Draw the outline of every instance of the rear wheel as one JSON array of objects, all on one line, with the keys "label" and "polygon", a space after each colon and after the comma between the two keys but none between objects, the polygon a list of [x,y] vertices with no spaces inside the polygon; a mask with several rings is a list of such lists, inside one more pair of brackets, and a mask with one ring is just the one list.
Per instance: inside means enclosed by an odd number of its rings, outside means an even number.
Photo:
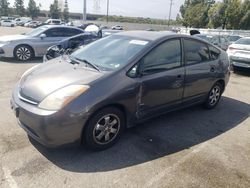
[{"label": "rear wheel", "polygon": [[14,51],[14,55],[16,59],[22,61],[26,61],[30,60],[34,57],[34,53],[31,47],[30,47],[26,45],[20,45],[16,47]]},{"label": "rear wheel", "polygon": [[90,149],[97,150],[103,150],[108,148],[115,144],[119,139],[125,128],[125,118],[123,112],[116,108],[110,107],[102,110],[96,113],[90,120],[87,124],[83,135],[84,144]]},{"label": "rear wheel", "polygon": [[204,102],[204,107],[208,109],[211,109],[215,107],[218,103],[221,97],[223,89],[222,85],[218,82],[212,87],[212,88],[209,93],[205,103]]}]

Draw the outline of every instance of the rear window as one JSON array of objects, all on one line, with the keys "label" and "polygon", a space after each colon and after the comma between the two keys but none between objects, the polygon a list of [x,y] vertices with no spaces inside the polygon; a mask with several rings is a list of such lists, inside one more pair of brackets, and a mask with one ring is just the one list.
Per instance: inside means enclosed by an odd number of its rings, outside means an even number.
[{"label": "rear window", "polygon": [[209,61],[209,52],[208,48],[206,44],[195,40],[188,39],[184,39],[184,43],[185,57],[186,64],[189,65],[198,63],[206,61]]},{"label": "rear window", "polygon": [[242,38],[237,41],[234,43],[237,44],[250,45],[250,38]]},{"label": "rear window", "polygon": [[51,21],[56,24],[60,24],[62,22],[58,21]]},{"label": "rear window", "polygon": [[209,45],[210,57],[211,60],[215,60],[219,58],[220,54],[220,50],[218,50],[218,49],[214,47]]}]

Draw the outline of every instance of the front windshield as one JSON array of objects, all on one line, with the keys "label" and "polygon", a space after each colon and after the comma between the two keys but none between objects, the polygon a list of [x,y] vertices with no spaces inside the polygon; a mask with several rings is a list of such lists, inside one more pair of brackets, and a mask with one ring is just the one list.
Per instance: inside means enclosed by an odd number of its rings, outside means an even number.
[{"label": "front windshield", "polygon": [[130,37],[116,35],[112,35],[112,36],[101,39],[91,44],[84,47],[84,48],[80,49],[73,53],[70,57],[73,58],[80,60],[87,61],[93,64],[99,68],[99,69],[107,71],[112,71],[127,64],[129,60],[133,57],[144,48],[148,45],[149,41],[142,40],[138,40]]},{"label": "front windshield", "polygon": [[39,27],[35,29],[34,29],[24,35],[33,36],[31,37],[37,36],[43,33],[47,28],[48,27]]},{"label": "front windshield", "polygon": [[234,43],[236,44],[249,45],[250,45],[250,38],[243,38],[239,39],[239,40]]}]

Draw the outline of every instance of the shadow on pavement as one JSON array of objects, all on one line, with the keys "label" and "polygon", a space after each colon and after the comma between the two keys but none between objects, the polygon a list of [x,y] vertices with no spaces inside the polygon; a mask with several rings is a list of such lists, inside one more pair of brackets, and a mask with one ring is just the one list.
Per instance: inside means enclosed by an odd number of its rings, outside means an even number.
[{"label": "shadow on pavement", "polygon": [[43,58],[41,58],[37,57],[31,60],[27,61],[19,61],[14,58],[2,58],[4,57],[0,58],[0,64],[2,60],[3,62],[7,63],[18,64],[22,64],[37,63],[41,63],[43,62]]},{"label": "shadow on pavement", "polygon": [[250,69],[242,68],[234,68],[234,71],[233,72],[238,75],[250,77]]},{"label": "shadow on pavement", "polygon": [[205,110],[199,106],[195,106],[184,110],[173,112],[153,119],[128,130],[117,144],[111,148],[107,150],[99,152],[88,151],[82,148],[66,149],[48,149],[33,141],[32,143],[46,158],[59,167],[65,170],[76,172],[96,172],[109,171],[124,168],[154,160],[179,151],[184,150],[218,136],[223,133],[235,127],[249,117],[250,113],[250,105],[227,97],[223,97],[220,103],[214,110]]}]

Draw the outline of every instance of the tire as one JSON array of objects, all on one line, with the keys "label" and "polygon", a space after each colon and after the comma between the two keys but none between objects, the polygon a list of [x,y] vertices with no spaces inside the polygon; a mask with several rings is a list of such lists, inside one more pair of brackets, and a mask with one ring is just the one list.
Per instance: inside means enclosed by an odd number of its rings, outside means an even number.
[{"label": "tire", "polygon": [[111,147],[112,146],[118,141],[124,131],[125,127],[125,118],[123,112],[117,108],[109,107],[101,110],[96,113],[88,122],[83,133],[83,140],[85,145],[88,149],[95,150],[104,150]]},{"label": "tire", "polygon": [[220,100],[222,93],[223,89],[222,85],[218,82],[216,83],[215,84],[209,92],[208,96],[204,104],[204,107],[207,109],[212,109],[216,107]]},{"label": "tire", "polygon": [[34,53],[32,48],[26,45],[21,45],[17,46],[14,50],[14,56],[17,60],[22,61],[28,61],[32,59],[33,57],[34,59]]}]

